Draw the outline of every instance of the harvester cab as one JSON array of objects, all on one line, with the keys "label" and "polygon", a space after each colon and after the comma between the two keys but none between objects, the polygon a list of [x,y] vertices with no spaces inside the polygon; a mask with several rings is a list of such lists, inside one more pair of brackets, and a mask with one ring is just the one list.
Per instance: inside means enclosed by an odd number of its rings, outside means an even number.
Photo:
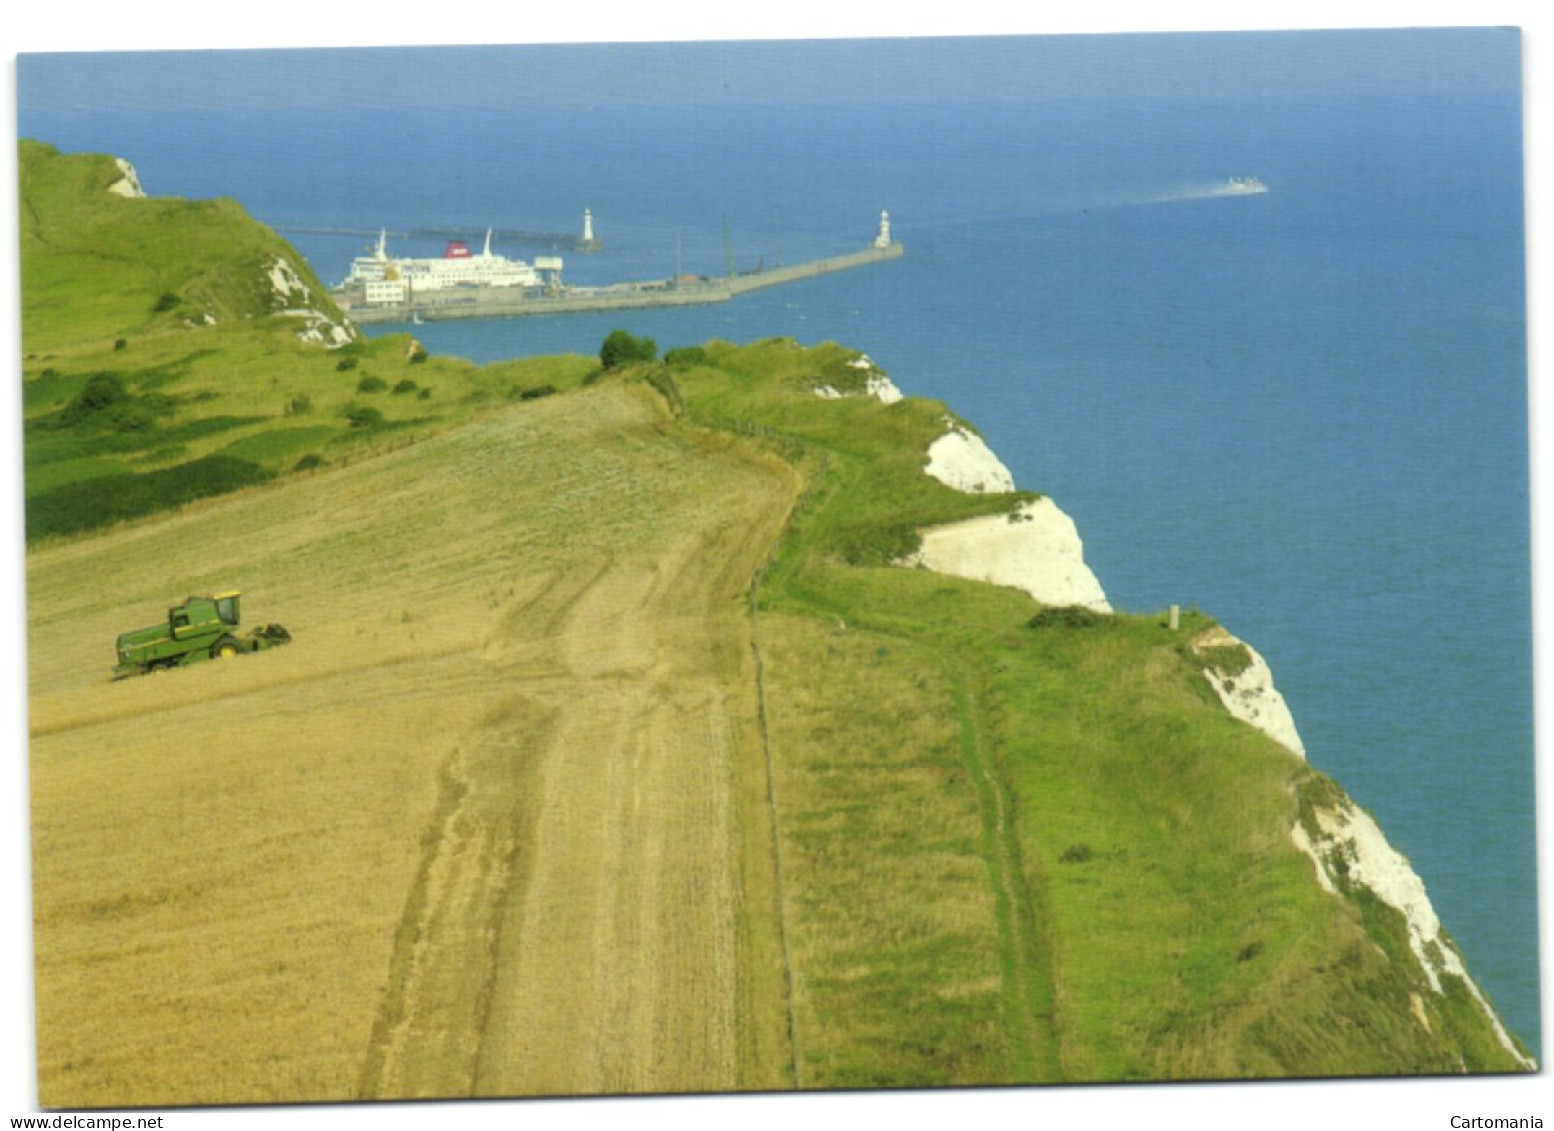
[{"label": "harvester cab", "polygon": [[190,596],[184,602],[169,609],[166,622],[118,636],[116,676],[144,673],[216,658],[222,659],[279,646],[290,641],[290,633],[280,625],[268,624],[257,627],[245,635],[238,635],[241,594],[235,590],[207,596]]}]

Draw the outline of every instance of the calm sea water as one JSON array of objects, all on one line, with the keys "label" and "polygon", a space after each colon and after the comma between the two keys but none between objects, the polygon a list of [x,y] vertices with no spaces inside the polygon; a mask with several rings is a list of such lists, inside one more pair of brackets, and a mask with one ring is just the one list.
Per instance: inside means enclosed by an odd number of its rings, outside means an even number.
[{"label": "calm sea water", "polygon": [[[408,228],[429,223],[576,231],[588,206],[607,251],[567,258],[568,279],[593,282],[790,262],[862,246],[886,207],[908,256],[891,264],[763,292],[717,307],[415,327],[429,349],[482,360],[563,351],[591,354],[616,325],[670,346],[785,335],[866,349],[907,393],[940,398],[981,429],[1024,487],[1049,494],[1078,521],[1089,561],[1116,606],[1136,611],[1196,603],[1267,655],[1317,767],[1336,776],[1412,860],[1479,980],[1519,1034],[1539,1047],[1520,117],[1514,99],[1322,99],[997,102],[859,107],[208,114],[23,114],[23,135],[128,157],[153,194],[233,196],[271,225]],[[342,278],[361,239],[294,235],[293,240],[328,282]],[[1265,196],[1195,200],[1205,185],[1254,174],[1272,188]],[[438,247],[404,242],[394,250],[429,254]]]}]

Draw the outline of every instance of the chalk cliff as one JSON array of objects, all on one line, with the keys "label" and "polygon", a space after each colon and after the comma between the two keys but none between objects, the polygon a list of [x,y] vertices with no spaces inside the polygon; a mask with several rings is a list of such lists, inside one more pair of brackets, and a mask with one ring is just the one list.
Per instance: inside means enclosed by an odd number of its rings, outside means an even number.
[{"label": "chalk cliff", "polygon": [[[985,516],[921,530],[921,547],[901,563],[973,580],[1022,589],[1046,605],[1079,605],[1098,612],[1112,611],[1101,586],[1083,560],[1083,547],[1074,522],[1049,499],[1044,497],[1015,505],[1007,514]],[[982,439],[954,419],[946,416],[947,431],[929,446],[924,472],[958,491],[971,494],[1012,493],[1015,489],[1013,476]]]},{"label": "chalk cliff", "polygon": [[1073,521],[1049,499],[1041,498],[1020,504],[1007,514],[985,516],[921,531],[921,548],[905,562],[959,577],[1022,589],[1046,605],[1081,606],[1099,612],[1112,611],[1100,584],[1083,560],[1083,548]]},{"label": "chalk cliff", "polygon": [[[1338,793],[1319,804],[1309,804],[1291,830],[1291,841],[1314,862],[1317,881],[1334,896],[1353,898],[1360,888],[1402,916],[1409,948],[1431,992],[1442,1004],[1449,998],[1451,981],[1462,988],[1474,1005],[1486,1017],[1501,1048],[1528,1071],[1537,1070],[1536,1062],[1517,1048],[1497,1014],[1467,970],[1459,950],[1443,928],[1422,881],[1408,861],[1388,841],[1376,821],[1349,798]],[[1415,990],[1410,1004],[1418,1024],[1433,1032],[1433,1025],[1421,994]]]},{"label": "chalk cliff", "polygon": [[1205,662],[1204,674],[1229,713],[1257,728],[1294,753],[1305,758],[1305,749],[1286,701],[1274,685],[1272,673],[1264,658],[1252,648],[1217,625],[1193,640],[1193,648]]},{"label": "chalk cliff", "polygon": [[[1306,802],[1290,833],[1291,842],[1314,862],[1317,882],[1336,897],[1354,900],[1361,888],[1401,915],[1406,928],[1409,952],[1423,975],[1410,1001],[1412,1017],[1432,1034],[1435,1026],[1423,995],[1424,987],[1444,1003],[1453,979],[1488,1022],[1501,1048],[1527,1070],[1536,1070],[1536,1063],[1517,1047],[1487,998],[1469,975],[1459,950],[1443,929],[1423,883],[1406,858],[1390,845],[1375,820],[1336,787],[1318,803]],[[1084,563],[1082,544],[1074,522],[1048,498],[1016,505],[1010,512],[921,530],[921,549],[901,562],[964,578],[1023,589],[1044,604],[1112,612],[1098,580]],[[1255,649],[1217,625],[1188,642],[1203,664],[1204,677],[1230,715],[1267,735],[1295,756],[1304,759],[1306,750],[1287,702],[1277,689],[1268,663]],[[928,447],[924,472],[959,491],[976,494],[1014,492],[1014,477],[981,438],[948,416],[947,431]]]}]

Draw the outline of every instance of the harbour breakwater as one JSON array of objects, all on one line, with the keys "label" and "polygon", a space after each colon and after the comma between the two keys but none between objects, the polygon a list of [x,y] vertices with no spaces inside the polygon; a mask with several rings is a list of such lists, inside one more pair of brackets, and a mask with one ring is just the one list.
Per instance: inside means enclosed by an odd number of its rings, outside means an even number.
[{"label": "harbour breakwater", "polygon": [[748,292],[892,260],[904,254],[903,244],[893,242],[855,252],[787,266],[722,277],[693,276],[590,287],[567,287],[543,293],[496,287],[459,287],[413,295],[404,302],[367,304],[361,291],[343,288],[330,293],[351,320],[359,324],[480,318],[500,318],[625,309],[695,305],[725,302]]}]

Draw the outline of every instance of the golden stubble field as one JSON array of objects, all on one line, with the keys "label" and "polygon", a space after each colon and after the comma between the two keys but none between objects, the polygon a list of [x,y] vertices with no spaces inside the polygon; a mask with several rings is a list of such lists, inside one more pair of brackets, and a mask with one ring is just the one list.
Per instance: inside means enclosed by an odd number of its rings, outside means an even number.
[{"label": "golden stubble field", "polygon": [[[507,409],[412,448],[31,554],[28,560],[31,777],[40,1100],[47,1106],[169,1105],[391,1097],[718,1090],[780,1086],[784,1026],[771,847],[745,591],[787,516],[798,485],[783,464],[671,426],[642,390],[612,385]],[[156,621],[185,594],[241,588],[245,626],[280,621],[295,637],[285,649],[112,682],[114,635]]]}]

